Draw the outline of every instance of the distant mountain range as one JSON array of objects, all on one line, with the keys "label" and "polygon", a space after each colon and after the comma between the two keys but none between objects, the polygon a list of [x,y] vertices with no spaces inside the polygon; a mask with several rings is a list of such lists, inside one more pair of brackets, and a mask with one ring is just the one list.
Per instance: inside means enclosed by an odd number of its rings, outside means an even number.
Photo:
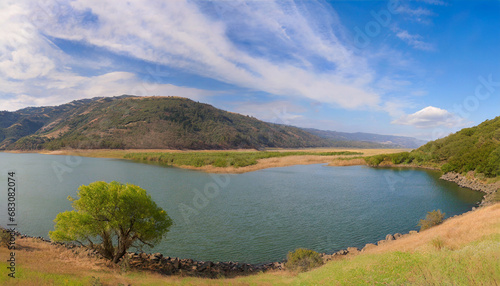
[{"label": "distant mountain range", "polygon": [[264,122],[252,117],[221,110],[210,105],[179,97],[140,97],[124,95],[117,97],[107,97],[79,100],[58,106],[25,108],[14,112],[0,111],[0,149],[21,150],[47,149],[52,150],[65,148],[84,149],[181,149],[294,148],[319,147],[354,147],[369,148],[392,147],[415,148],[420,142],[413,138],[360,133],[344,133],[301,128]]},{"label": "distant mountain range", "polygon": [[417,148],[427,143],[427,141],[421,140],[415,138],[402,136],[384,135],[369,133],[363,133],[359,132],[355,133],[350,133],[333,131],[329,131],[307,128],[304,129],[304,130],[319,137],[335,141],[349,141],[378,143],[384,148],[390,147],[399,148]]}]

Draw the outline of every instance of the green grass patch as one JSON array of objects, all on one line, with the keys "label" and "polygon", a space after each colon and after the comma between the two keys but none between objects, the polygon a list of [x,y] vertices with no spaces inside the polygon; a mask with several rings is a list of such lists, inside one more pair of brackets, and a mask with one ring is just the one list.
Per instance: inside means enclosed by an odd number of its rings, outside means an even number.
[{"label": "green grass patch", "polygon": [[320,268],[298,275],[296,284],[305,285],[428,285],[497,285],[500,281],[500,235],[478,242],[472,243],[458,250],[443,249],[425,253],[417,252],[413,253],[401,252],[394,252],[379,254],[357,256],[351,259],[331,262]]},{"label": "green grass patch", "polygon": [[91,280],[92,277],[84,277],[86,278],[77,277],[67,274],[46,273],[37,271],[28,270],[18,264],[16,265],[15,278],[12,278],[8,276],[10,272],[8,268],[8,263],[4,262],[0,262],[0,285],[38,285],[42,286],[45,285],[70,285],[68,286],[92,285]]},{"label": "green grass patch", "polygon": [[258,151],[256,152],[193,152],[171,153],[134,153],[126,154],[124,158],[142,162],[153,162],[162,165],[183,166],[181,165],[199,167],[210,165],[216,167],[241,167],[255,165],[259,159],[291,156],[306,155],[332,156],[343,155],[361,155],[364,153],[347,151],[335,152],[307,152],[303,151],[279,152]]}]

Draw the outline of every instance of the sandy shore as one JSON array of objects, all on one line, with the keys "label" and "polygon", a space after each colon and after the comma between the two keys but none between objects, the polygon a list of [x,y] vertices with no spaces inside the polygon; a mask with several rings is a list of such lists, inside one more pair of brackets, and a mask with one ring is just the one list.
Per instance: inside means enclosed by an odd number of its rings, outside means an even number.
[{"label": "sandy shore", "polygon": [[[278,167],[284,167],[296,165],[303,165],[327,163],[330,166],[341,166],[366,165],[365,160],[358,157],[373,156],[371,155],[394,153],[408,151],[408,149],[372,149],[326,148],[310,148],[308,149],[270,149],[266,151],[288,152],[293,151],[302,151],[314,153],[321,152],[334,152],[347,151],[364,153],[361,155],[344,155],[330,156],[308,155],[300,155],[262,159],[258,160],[257,164],[249,166],[236,168],[234,167],[217,167],[209,166],[197,167],[180,165],[176,167],[193,170],[198,170],[210,173],[232,173],[236,174],[250,172],[263,169]],[[33,152],[13,151],[7,151],[11,153],[37,153],[51,155],[59,155],[76,156],[100,158],[106,158],[123,159],[126,154],[147,152],[152,153],[173,152],[177,153],[184,152],[241,152],[258,151],[250,149],[228,150],[204,150],[188,151],[164,149],[138,149],[116,150],[103,149],[89,150],[72,149],[70,150],[58,150],[54,151],[42,150]],[[350,160],[340,159],[350,157],[354,158]]]}]

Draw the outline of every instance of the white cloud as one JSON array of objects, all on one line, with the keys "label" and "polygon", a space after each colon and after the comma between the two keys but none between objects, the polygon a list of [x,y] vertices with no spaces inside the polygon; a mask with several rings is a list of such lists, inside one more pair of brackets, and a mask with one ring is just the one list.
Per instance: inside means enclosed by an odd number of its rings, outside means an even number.
[{"label": "white cloud", "polygon": [[305,117],[301,114],[307,111],[307,109],[303,107],[284,100],[275,100],[277,101],[265,102],[232,102],[233,107],[231,109],[238,113],[255,117],[268,122],[280,124],[295,125],[298,119]]},{"label": "white cloud", "polygon": [[[143,95],[171,95],[187,97],[198,100],[204,97],[213,95],[215,92],[188,87],[158,83],[153,76],[145,79],[140,79],[134,74],[127,72],[115,71],[93,76],[82,76],[73,72],[66,64],[74,60],[60,50],[52,43],[44,37],[34,24],[40,21],[39,16],[45,16],[44,22],[56,21],[47,14],[53,11],[47,7],[33,6],[7,2],[0,6],[0,67],[0,110],[16,110],[29,106],[57,105],[78,99],[126,94]],[[36,17],[29,12],[40,13]]]},{"label": "white cloud", "polygon": [[395,34],[397,37],[405,42],[409,45],[417,49],[427,51],[434,51],[435,49],[434,45],[433,45],[422,40],[422,36],[417,34],[411,34],[407,31],[405,30],[401,30]]},{"label": "white cloud", "polygon": [[419,7],[420,8],[413,9],[408,6],[404,5],[401,5],[395,10],[399,13],[409,14],[409,15],[418,17],[425,16],[429,16],[433,15],[433,12],[427,9]]},{"label": "white cloud", "polygon": [[447,3],[445,1],[439,0],[419,0],[428,4],[442,6],[447,6]]},{"label": "white cloud", "polygon": [[[103,47],[117,53],[125,54],[141,59],[166,65],[179,67],[191,72],[242,87],[265,91],[273,94],[303,97],[347,108],[375,107],[380,101],[379,95],[366,86],[372,81],[372,73],[363,59],[355,56],[337,38],[335,29],[341,29],[335,14],[323,11],[322,20],[329,22],[333,28],[323,29],[319,34],[313,16],[302,13],[304,6],[299,8],[292,2],[279,3],[273,2],[253,2],[243,3],[237,7],[239,14],[225,13],[222,18],[211,17],[194,2],[182,1],[128,1],[126,5],[121,1],[76,0],[70,3],[71,9],[61,9],[52,15],[55,22],[77,15],[91,12],[96,15],[98,22],[85,25],[75,20],[56,25],[52,24],[41,25],[44,34],[64,39],[84,41],[96,46]],[[248,40],[258,40],[259,36],[268,35],[268,39],[279,39],[279,46],[266,46],[266,40],[256,47],[264,49],[269,48],[280,49],[290,59],[272,58],[246,50],[245,47],[234,42],[227,36],[232,23],[238,23],[242,29],[252,30],[255,34]],[[318,72],[315,66],[307,58],[308,54],[323,60],[335,68],[328,72]],[[234,5],[225,0],[213,4],[220,6]],[[54,10],[56,5],[52,6],[48,5],[50,11]]]},{"label": "white cloud", "polygon": [[[216,92],[187,87],[143,81],[133,74],[126,72],[113,72],[93,77],[84,77],[72,75],[58,74],[53,74],[49,80],[37,81],[31,80],[29,84],[23,84],[18,86],[18,93],[8,98],[0,98],[0,110],[5,110],[14,111],[29,106],[45,106],[56,105],[79,99],[98,97],[116,96],[126,94],[145,96],[155,95],[170,96],[179,96],[199,100],[215,94]],[[38,90],[29,85],[40,85],[44,86],[43,90]]]},{"label": "white cloud", "polygon": [[429,106],[412,114],[404,115],[390,123],[394,124],[405,125],[409,125],[413,126],[417,128],[435,128],[441,126],[449,128],[453,128],[455,127],[462,126],[466,123],[464,119],[446,110],[431,106]]}]

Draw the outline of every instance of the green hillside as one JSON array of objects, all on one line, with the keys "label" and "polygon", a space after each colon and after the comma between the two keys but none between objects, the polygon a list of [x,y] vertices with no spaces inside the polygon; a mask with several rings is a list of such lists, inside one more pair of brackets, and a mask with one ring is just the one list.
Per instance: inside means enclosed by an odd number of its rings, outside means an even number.
[{"label": "green hillside", "polygon": [[199,103],[185,98],[173,97],[139,97],[123,96],[111,98],[100,98],[78,101],[56,107],[27,108],[14,113],[4,112],[0,120],[3,127],[0,131],[0,148],[21,150],[44,149],[54,150],[64,148],[87,149],[134,149],[138,148],[145,149],[225,149],[274,147],[287,148],[320,147],[332,145],[331,141],[310,134],[298,128],[263,122],[251,117],[224,111],[207,104]]},{"label": "green hillside", "polygon": [[444,173],[452,171],[460,173],[465,173],[469,171],[473,171],[485,177],[491,178],[500,176],[500,116],[491,120],[487,120],[475,127],[463,129],[444,138],[429,142],[423,146],[410,152],[374,156],[367,158],[367,162],[371,165],[379,165],[385,162],[395,164],[412,164],[422,166],[430,166],[439,167]]}]

